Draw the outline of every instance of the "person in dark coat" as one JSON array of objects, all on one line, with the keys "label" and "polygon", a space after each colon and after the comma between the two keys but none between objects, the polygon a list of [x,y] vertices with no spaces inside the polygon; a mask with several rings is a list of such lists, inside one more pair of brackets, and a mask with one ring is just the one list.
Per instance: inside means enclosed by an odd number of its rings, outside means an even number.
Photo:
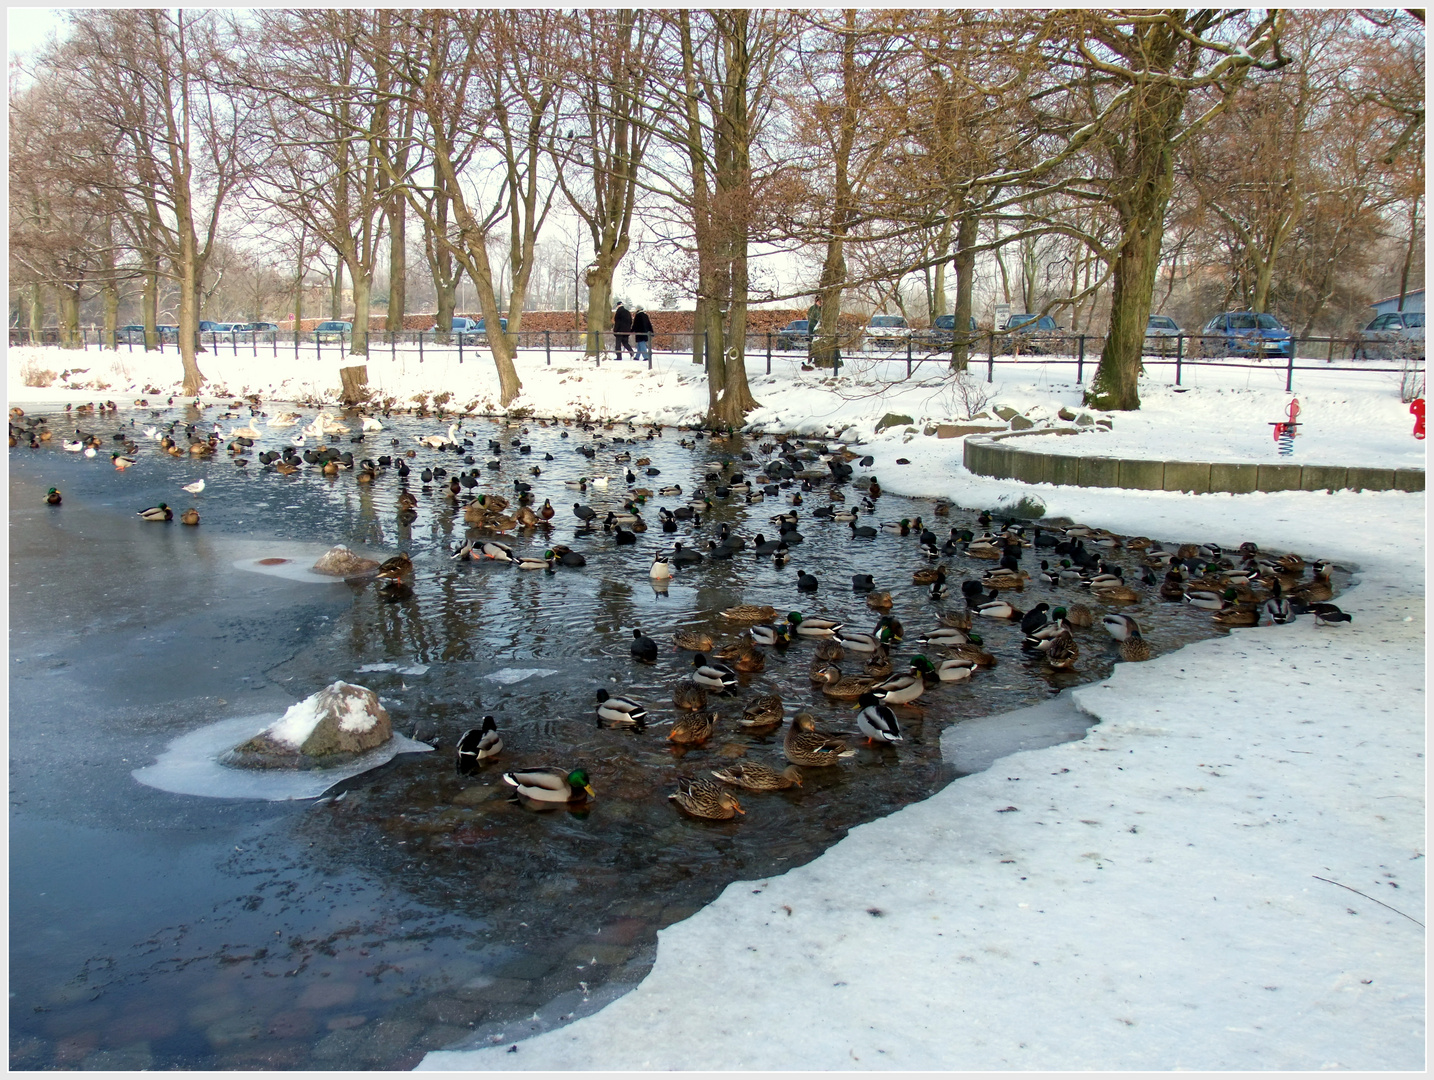
[{"label": "person in dark coat", "polygon": [[613,316],[613,327],[615,342],[616,359],[621,359],[625,350],[636,359],[630,339],[633,323],[632,315],[620,301]]},{"label": "person in dark coat", "polygon": [[635,344],[635,355],[638,360],[646,359],[651,362],[651,340],[653,333],[653,326],[651,320],[644,307],[640,305],[635,310],[632,323],[633,337]]}]

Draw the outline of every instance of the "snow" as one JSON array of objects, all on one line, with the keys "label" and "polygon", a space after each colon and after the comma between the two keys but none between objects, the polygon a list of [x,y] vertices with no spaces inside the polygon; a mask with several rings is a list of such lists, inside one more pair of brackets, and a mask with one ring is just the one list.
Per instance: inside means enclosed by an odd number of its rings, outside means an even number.
[{"label": "snow", "polygon": [[308,739],[323,717],[318,705],[320,694],[316,693],[290,707],[280,719],[262,732],[277,742],[298,749]]},{"label": "snow", "polygon": [[[933,364],[906,381],[904,362],[852,361],[839,376],[799,370],[796,357],[749,358],[757,430],[797,430],[853,444],[887,491],[990,507],[1029,497],[1054,515],[1166,542],[1244,542],[1331,559],[1355,572],[1355,584],[1337,599],[1354,623],[1318,630],[1309,622],[1242,630],[1116,671],[1044,713],[1013,718],[1029,748],[997,760],[983,734],[996,720],[950,728],[941,746],[962,768],[986,768],[899,812],[857,828],[813,862],[774,879],[732,883],[712,905],[661,932],[654,969],[633,991],[586,1017],[508,1047],[559,1014],[512,1026],[499,1046],[429,1054],[422,1069],[470,1069],[1422,1069],[1424,1064],[1424,798],[1425,494],[1345,491],[1197,495],[1035,485],[973,476],[962,467],[962,440],[926,437],[924,427],[968,418],[957,387]],[[1295,371],[1302,423],[1293,458],[1279,459],[1269,430],[1288,405],[1282,365],[1261,370],[1185,367],[1185,394],[1164,385],[1165,367],[1142,383],[1142,411],[1111,414],[1113,432],[1041,439],[1042,450],[1176,459],[1423,468],[1395,373]],[[539,414],[694,423],[706,409],[706,385],[687,357],[659,355],[654,372],[643,365],[521,353],[522,406]],[[146,382],[173,393],[180,366],[173,355],[84,358],[112,390],[23,387],[21,364],[74,365],[76,354],[13,349],[10,367],[11,402],[43,404],[138,397]],[[400,400],[449,389],[456,404],[496,410],[496,376],[485,354],[371,357],[370,386]],[[333,401],[340,358],[202,357],[200,366],[230,394]],[[1039,421],[1082,406],[1072,362],[998,365],[992,384],[974,364],[975,388]],[[914,419],[877,435],[875,425],[891,411]]]},{"label": "snow", "polygon": [[269,718],[255,715],[219,721],[174,739],[152,765],[131,771],[134,778],[150,787],[177,794],[219,798],[251,799],[269,801],[303,800],[316,798],[342,781],[383,765],[399,754],[430,751],[432,747],[395,732],[390,740],[338,767],[304,770],[230,768],[219,763],[219,757],[260,730]]}]

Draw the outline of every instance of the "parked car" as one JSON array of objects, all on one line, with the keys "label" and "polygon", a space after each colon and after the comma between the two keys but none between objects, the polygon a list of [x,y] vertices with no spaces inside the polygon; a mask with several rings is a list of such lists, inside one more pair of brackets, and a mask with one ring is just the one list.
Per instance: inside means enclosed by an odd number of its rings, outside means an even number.
[{"label": "parked car", "polygon": [[[950,347],[954,342],[955,314],[937,316],[929,329],[915,332],[914,337],[932,348]],[[969,320],[969,332],[973,334],[978,330],[974,315]]]},{"label": "parked car", "polygon": [[315,342],[326,343],[330,342],[343,343],[347,341],[351,335],[353,326],[350,321],[330,320],[319,323],[314,332]]},{"label": "parked car", "polygon": [[899,315],[874,315],[863,332],[866,344],[880,348],[894,348],[900,346],[910,337],[912,332],[907,323],[905,318]]},{"label": "parked car", "polygon": [[116,343],[122,343],[145,344],[145,327],[141,324],[130,324],[116,328]]},{"label": "parked car", "polygon": [[1378,316],[1357,333],[1353,353],[1354,359],[1384,359],[1425,358],[1425,312],[1387,312]]},{"label": "parked car", "polygon": [[219,322],[208,320],[199,320],[197,328],[200,333],[206,333],[211,331],[221,325]]},{"label": "parked car", "polygon": [[277,324],[263,321],[237,325],[235,329],[242,334],[254,336],[262,340],[271,340],[273,335],[280,329]]},{"label": "parked car", "polygon": [[222,341],[227,342],[234,342],[236,338],[236,331],[246,324],[229,322],[210,322],[208,330],[201,331],[201,341],[216,342]]},{"label": "parked car", "polygon": [[797,319],[776,331],[775,347],[780,350],[804,349],[809,348],[812,337],[809,320],[805,319]]},{"label": "parked car", "polygon": [[1044,354],[1058,351],[1064,329],[1050,316],[1031,313],[1014,313],[1009,316],[1004,332],[1009,350],[1014,354]]},{"label": "parked car", "polygon": [[1199,348],[1201,355],[1210,357],[1227,356],[1288,358],[1293,353],[1293,334],[1271,313],[1226,312],[1214,317],[1203,327]]},{"label": "parked car", "polygon": [[1185,333],[1170,316],[1156,315],[1148,315],[1143,351],[1147,354],[1161,355],[1174,354],[1176,347],[1174,339]]}]

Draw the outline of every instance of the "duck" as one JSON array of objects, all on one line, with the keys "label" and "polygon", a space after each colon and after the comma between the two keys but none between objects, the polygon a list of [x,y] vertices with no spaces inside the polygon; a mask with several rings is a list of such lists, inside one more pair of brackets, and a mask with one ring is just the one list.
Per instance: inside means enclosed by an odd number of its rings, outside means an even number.
[{"label": "duck", "polygon": [[136,464],[136,459],[114,452],[111,456],[113,465],[117,469],[122,470]]},{"label": "duck", "polygon": [[878,649],[883,644],[877,634],[843,631],[833,639],[840,642],[842,648],[859,653],[871,653]]},{"label": "duck", "polygon": [[1173,601],[1183,601],[1185,597],[1186,583],[1184,577],[1176,570],[1168,570],[1157,592],[1163,599]]},{"label": "duck", "polygon": [[1227,604],[1236,600],[1238,595],[1233,588],[1227,588],[1222,593],[1214,590],[1198,589],[1187,589],[1184,600],[1191,605],[1205,610],[1216,611],[1222,610]]},{"label": "duck", "polygon": [[1315,562],[1312,567],[1312,580],[1290,590],[1290,597],[1302,600],[1307,603],[1316,602],[1327,602],[1333,597],[1333,590],[1330,580],[1330,567],[1328,563],[1321,560]]},{"label": "duck", "polygon": [[982,648],[983,642],[979,634],[972,634],[971,644],[956,646],[951,650],[955,658],[970,660],[975,666],[988,668],[996,666],[997,661],[995,656]]},{"label": "duck", "polygon": [[743,604],[723,610],[720,614],[728,620],[740,622],[767,622],[775,618],[777,613],[774,607],[767,605]]},{"label": "duck", "polygon": [[1212,620],[1216,623],[1228,627],[1249,627],[1258,625],[1260,617],[1260,609],[1255,603],[1241,602],[1229,606],[1212,614]]},{"label": "duck", "polygon": [[166,504],[162,502],[156,506],[144,509],[138,512],[138,516],[147,521],[168,521],[173,519],[173,512]]},{"label": "duck", "polygon": [[667,737],[668,741],[685,745],[693,745],[705,742],[711,736],[719,716],[715,713],[710,713],[693,711],[680,716],[675,720]]},{"label": "duck", "polygon": [[696,712],[705,709],[707,705],[707,691],[691,679],[682,679],[674,685],[673,694],[673,702],[675,707],[679,709]]},{"label": "duck", "polygon": [[751,791],[771,791],[788,789],[802,784],[801,773],[796,765],[789,765],[781,772],[757,762],[744,761],[711,771],[711,775],[722,782]]},{"label": "duck", "polygon": [[1292,602],[1282,594],[1282,587],[1277,579],[1272,587],[1272,594],[1265,602],[1263,606],[1264,613],[1269,616],[1272,622],[1277,625],[1283,625],[1293,622],[1295,618]]},{"label": "duck", "polygon": [[517,794],[533,801],[557,804],[586,802],[596,796],[586,771],[580,768],[569,771],[552,767],[544,767],[535,769],[502,773],[504,782],[515,788]]},{"label": "duck", "polygon": [[491,540],[484,542],[475,549],[482,557],[502,562],[516,562],[511,547],[500,542]]},{"label": "duck", "polygon": [[871,692],[877,699],[885,704],[904,704],[918,699],[924,691],[925,683],[920,670],[913,666],[907,674],[895,675],[872,687]]},{"label": "duck", "polygon": [[1045,661],[1051,668],[1058,670],[1071,670],[1079,658],[1079,648],[1069,630],[1063,630],[1051,639],[1043,650]]},{"label": "duck", "polygon": [[775,627],[769,624],[756,624],[748,628],[752,641],[757,644],[770,646],[785,647],[790,641],[790,627],[787,622]]},{"label": "duck", "polygon": [[974,610],[974,614],[986,618],[1011,620],[1020,618],[1025,614],[1007,602],[1003,601],[993,601],[979,605]]},{"label": "duck", "polygon": [[610,694],[604,689],[598,689],[596,694],[598,726],[607,725],[613,727],[644,727],[648,712],[640,703],[628,697]]},{"label": "duck", "polygon": [[903,741],[894,711],[888,705],[884,704],[876,693],[866,692],[858,700],[858,704],[861,708],[856,717],[858,729],[867,736],[868,744],[879,743],[888,744]]},{"label": "duck", "polygon": [[904,636],[904,626],[900,620],[888,613],[881,616],[873,632],[884,643],[900,643]]},{"label": "duck", "polygon": [[891,609],[893,605],[893,600],[890,592],[868,592],[865,599],[868,607],[873,610],[880,611],[886,611]]},{"label": "duck", "polygon": [[815,593],[819,587],[819,580],[813,575],[799,569],[797,576],[797,588],[799,592],[810,593]]},{"label": "duck", "polygon": [[1028,576],[1027,572],[1005,568],[998,568],[983,573],[982,584],[988,589],[1002,590],[1023,591]]},{"label": "duck", "polygon": [[560,564],[564,566],[578,568],[586,566],[586,560],[584,556],[563,545],[556,545],[551,549]]},{"label": "duck", "polygon": [[842,623],[830,619],[806,617],[796,611],[791,611],[788,616],[788,620],[797,635],[803,637],[834,637],[842,628]]},{"label": "duck", "polygon": [[934,567],[921,568],[913,572],[912,579],[912,585],[931,585],[937,582],[939,575],[944,577],[948,569],[944,563]]},{"label": "duck", "polygon": [[945,611],[938,614],[938,621],[942,627],[966,630],[970,630],[972,626],[972,619],[969,609]]},{"label": "duck", "polygon": [[655,552],[649,572],[650,579],[666,581],[672,577],[672,570],[667,556]]},{"label": "duck", "polygon": [[180,516],[180,523],[187,526],[197,526],[200,522],[200,516],[197,509],[191,507],[183,511]]},{"label": "duck", "polygon": [[1064,617],[1071,626],[1081,628],[1088,628],[1094,625],[1094,616],[1089,607],[1083,604],[1076,603],[1071,605],[1066,609],[1056,609],[1057,612],[1064,610]]},{"label": "duck", "polygon": [[701,632],[692,630],[679,629],[673,633],[673,641],[679,649],[700,653],[709,652],[713,647],[713,640],[711,636]]},{"label": "duck", "polygon": [[819,668],[814,667],[812,677],[818,684],[823,694],[841,700],[854,700],[873,687],[873,680],[864,676],[844,675],[835,664],[827,664]]},{"label": "duck", "polygon": [[953,682],[968,679],[972,676],[977,666],[973,661],[962,657],[953,657],[941,661],[932,665],[932,671],[928,673],[923,669],[923,674],[934,674],[939,682]]},{"label": "duck", "polygon": [[56,506],[61,505],[62,497],[57,488],[51,487],[46,494],[45,500],[48,505]]},{"label": "duck", "polygon": [[952,627],[939,627],[926,633],[918,639],[922,645],[930,647],[953,647],[969,643],[970,635],[964,630]]},{"label": "duck", "polygon": [[1122,660],[1129,662],[1142,662],[1150,659],[1152,654],[1149,644],[1138,631],[1120,642],[1120,655]]},{"label": "duck", "polygon": [[948,592],[948,587],[945,572],[938,567],[936,577],[930,587],[929,592],[930,599],[934,601],[939,601],[945,598]]},{"label": "duck", "polygon": [[784,705],[779,694],[766,694],[755,699],[746,706],[738,723],[739,728],[758,729],[773,727],[782,722]]},{"label": "duck", "polygon": [[844,659],[845,650],[840,637],[818,639],[815,655],[815,659],[821,661],[830,661],[835,662]]},{"label": "duck", "polygon": [[730,791],[705,778],[684,778],[678,778],[678,789],[667,797],[683,812],[697,818],[711,820],[729,820],[745,812]]},{"label": "duck", "polygon": [[556,558],[550,550],[545,552],[543,556],[523,556],[516,561],[517,569],[521,571],[536,571],[540,570],[552,573]]},{"label": "duck", "polygon": [[804,712],[796,715],[787,731],[784,741],[784,755],[794,765],[823,767],[838,764],[841,759],[852,757],[856,753],[843,739],[817,731],[814,716]]},{"label": "duck", "polygon": [[883,645],[867,657],[863,664],[864,677],[877,682],[888,677],[892,674],[893,668],[890,658],[889,650]]},{"label": "duck", "polygon": [[658,655],[658,647],[656,642],[642,632],[640,628],[633,628],[633,641],[630,647],[631,655],[640,662],[649,663],[654,663]]},{"label": "duck", "polygon": [[1094,584],[1090,587],[1092,592],[1101,602],[1116,603],[1123,603],[1134,602],[1140,600],[1140,595],[1137,591],[1122,583],[1113,584]]},{"label": "duck", "polygon": [[700,652],[693,656],[694,673],[692,678],[699,686],[722,693],[729,691],[738,685],[738,676],[734,669],[723,663],[710,661]]},{"label": "duck", "polygon": [[1110,613],[1102,617],[1102,626],[1113,639],[1119,642],[1124,641],[1132,637],[1138,637],[1141,632],[1136,620],[1132,616],[1116,613]]},{"label": "duck", "polygon": [[458,775],[474,774],[481,763],[497,756],[503,748],[502,740],[496,728],[496,721],[492,715],[482,717],[481,727],[469,730],[459,739],[456,750]]}]

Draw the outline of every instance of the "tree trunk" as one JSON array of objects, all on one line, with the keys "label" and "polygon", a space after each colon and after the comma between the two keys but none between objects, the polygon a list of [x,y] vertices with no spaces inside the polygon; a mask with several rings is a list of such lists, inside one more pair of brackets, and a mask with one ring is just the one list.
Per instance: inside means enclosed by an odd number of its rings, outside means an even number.
[{"label": "tree trunk", "polygon": [[66,349],[75,349],[83,347],[79,322],[80,288],[79,283],[62,282],[58,287],[60,302],[59,308],[60,318],[59,322],[61,343]]},{"label": "tree trunk", "polygon": [[143,252],[142,257],[142,318],[145,329],[145,347],[147,352],[159,349],[162,343],[158,331],[158,304],[159,284],[157,256],[151,252]]},{"label": "tree trunk", "polygon": [[847,270],[844,256],[845,228],[841,232],[828,238],[826,256],[819,279],[818,293],[821,312],[819,327],[807,327],[812,334],[811,351],[812,363],[819,368],[834,368],[839,349],[838,332],[841,302]]},{"label": "tree trunk", "polygon": [[692,364],[698,366],[705,366],[706,360],[705,340],[706,318],[706,302],[699,296],[695,304],[692,339]]},{"label": "tree trunk", "polygon": [[342,262],[337,262],[331,277],[330,320],[342,320],[343,266]]},{"label": "tree trunk", "polygon": [[296,276],[294,284],[294,312],[293,328],[296,338],[301,333],[304,308],[304,288],[305,266],[303,255],[303,247],[301,239],[298,263],[296,269]]},{"label": "tree trunk", "polygon": [[[930,307],[930,316],[933,323],[935,319],[947,313],[946,292],[946,263],[944,259],[934,266],[932,286],[932,299]],[[937,256],[944,256],[948,253],[951,241],[951,220],[949,216],[943,223],[937,242]]]},{"label": "tree trunk", "polygon": [[386,329],[393,341],[392,335],[403,330],[406,311],[406,274],[407,270],[406,231],[407,200],[399,194],[391,202],[388,215],[390,226],[389,292],[386,314]]},{"label": "tree trunk", "polygon": [[44,286],[36,282],[30,289],[29,315],[31,344],[38,345],[43,342],[44,318]]},{"label": "tree trunk", "polygon": [[452,284],[435,281],[435,287],[437,300],[436,339],[439,344],[448,344],[451,339],[451,327],[456,305],[457,285],[456,279]]},{"label": "tree trunk", "polygon": [[587,325],[585,352],[587,356],[598,356],[603,350],[604,332],[610,327],[613,309],[611,300],[614,266],[610,260],[600,255],[585,273],[585,281],[588,291]]},{"label": "tree trunk", "polygon": [[352,406],[360,404],[367,400],[369,396],[367,388],[367,364],[344,367],[340,369],[342,402],[347,406]]},{"label": "tree trunk", "polygon": [[1401,270],[1399,300],[1397,310],[1403,312],[1408,290],[1410,272],[1417,246],[1416,239],[1418,235],[1418,217],[1421,197],[1417,194],[1411,202],[1409,234],[1409,238]]},{"label": "tree trunk", "polygon": [[117,350],[118,346],[117,339],[119,290],[111,276],[102,287],[104,330],[104,340],[111,350]]},{"label": "tree trunk", "polygon": [[351,334],[350,355],[366,356],[368,349],[369,321],[369,299],[371,282],[368,272],[362,268],[350,267],[350,276],[353,286],[354,308],[353,328]]},{"label": "tree trunk", "polygon": [[967,369],[973,344],[969,329],[969,322],[972,311],[972,296],[976,255],[975,249],[979,236],[979,217],[972,212],[959,219],[956,242],[957,248],[952,262],[956,275],[956,296],[954,316],[952,364],[954,370],[963,371]]},{"label": "tree trunk", "polygon": [[707,413],[709,422],[715,422],[718,414],[718,404],[721,392],[725,384],[725,349],[723,315],[719,304],[714,300],[708,300],[704,309],[704,323],[700,328],[703,334],[709,402]]},{"label": "tree trunk", "polygon": [[196,239],[193,232],[192,221],[185,205],[179,216],[180,257],[179,262],[179,340],[183,372],[182,393],[186,396],[197,396],[204,379],[197,363],[199,309],[198,294]]},{"label": "tree trunk", "polygon": [[759,406],[751,393],[745,366],[745,357],[748,281],[745,245],[734,266],[733,299],[727,331],[728,346],[724,358],[724,386],[713,417],[715,425],[733,430],[744,426],[746,413]]}]

